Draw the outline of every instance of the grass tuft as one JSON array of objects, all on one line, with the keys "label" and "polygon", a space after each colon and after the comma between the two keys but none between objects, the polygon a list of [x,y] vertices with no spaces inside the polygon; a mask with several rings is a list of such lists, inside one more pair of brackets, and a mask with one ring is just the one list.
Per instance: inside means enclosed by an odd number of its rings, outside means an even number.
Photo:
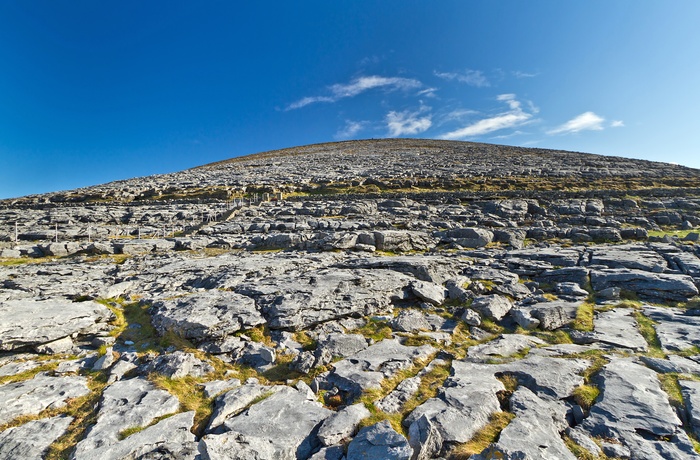
[{"label": "grass tuft", "polygon": [[590,385],[582,385],[574,389],[573,394],[574,401],[585,410],[589,410],[595,402],[599,395],[600,391],[597,387]]},{"label": "grass tuft", "polygon": [[493,443],[497,441],[500,434],[515,417],[515,414],[508,412],[497,412],[491,415],[489,424],[476,433],[472,439],[468,442],[457,446],[451,451],[450,460],[467,460],[473,455],[479,454],[489,447]]},{"label": "grass tuft", "polygon": [[663,358],[666,356],[662,348],[654,326],[655,322],[639,311],[635,311],[634,316],[638,324],[640,334],[644,337],[649,347],[648,356]]}]

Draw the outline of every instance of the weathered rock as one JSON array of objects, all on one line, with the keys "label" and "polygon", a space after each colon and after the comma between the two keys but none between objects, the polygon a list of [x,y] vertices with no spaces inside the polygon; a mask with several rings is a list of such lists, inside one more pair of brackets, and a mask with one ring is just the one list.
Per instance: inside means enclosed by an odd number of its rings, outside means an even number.
[{"label": "weathered rock", "polygon": [[[226,419],[224,425],[228,431],[223,434],[205,436],[202,441],[209,458],[223,458],[211,454],[216,450],[221,456],[227,449],[234,458],[255,458],[255,452],[263,451],[270,456],[257,458],[292,459],[309,457],[317,445],[315,428],[333,413],[316,401],[308,387],[303,391],[285,386],[240,414]],[[225,449],[220,448],[222,444],[229,444]],[[258,446],[266,446],[259,450]]]},{"label": "weathered rock", "polygon": [[532,354],[523,359],[503,364],[497,366],[496,372],[514,375],[518,380],[520,384],[525,386],[541,397],[551,399],[564,399],[572,395],[575,388],[583,384],[584,380],[580,374],[591,365],[590,361],[583,359],[569,359],[557,358]]},{"label": "weathered rock", "polygon": [[229,390],[239,387],[241,383],[239,379],[230,379],[228,380],[216,380],[203,383],[199,385],[203,388],[205,397],[211,398]]},{"label": "weathered rock", "polygon": [[389,323],[393,330],[404,332],[413,332],[431,330],[431,326],[424,314],[416,310],[402,310],[396,318],[392,319]]},{"label": "weathered rock", "polygon": [[65,433],[73,418],[59,415],[54,417],[31,421],[19,426],[10,428],[0,433],[0,458],[7,459],[40,460],[43,459],[47,450],[52,443]]},{"label": "weathered rock", "polygon": [[508,299],[506,297],[495,294],[492,295],[476,297],[473,301],[470,307],[486,317],[497,320],[501,320],[510,310],[513,306],[512,302]]},{"label": "weathered rock", "polygon": [[647,271],[657,273],[662,273],[668,264],[662,256],[655,252],[647,250],[644,246],[634,245],[620,245],[618,246],[602,246],[592,249],[589,263],[595,265],[604,265],[613,269],[624,268]]},{"label": "weathered rock", "polygon": [[159,356],[146,366],[146,372],[157,372],[169,378],[181,378],[187,376],[200,377],[214,371],[214,368],[209,364],[199,359],[194,354],[177,351],[176,352],[162,355]]},{"label": "weathered rock", "polygon": [[47,408],[60,408],[65,406],[67,399],[80,397],[89,393],[87,381],[84,377],[75,376],[53,377],[40,373],[33,378],[28,380],[0,385],[0,424],[5,424],[20,416],[37,414]]},{"label": "weathered rock", "polygon": [[389,413],[397,413],[401,412],[403,405],[418,391],[421,381],[420,377],[412,377],[404,380],[391,392],[383,398],[375,403],[375,407],[384,412]]},{"label": "weathered rock", "polygon": [[631,291],[644,298],[666,301],[667,300],[684,301],[698,294],[698,290],[691,277],[684,275],[645,272],[640,270],[624,269],[609,269],[605,270],[592,270],[591,275],[591,281],[594,291],[600,291],[612,287],[617,287]]},{"label": "weathered rock", "polygon": [[560,459],[565,460],[574,460],[578,458],[570,452],[561,437],[561,433],[567,428],[565,417],[566,410],[564,405],[557,401],[545,401],[526,388],[519,387],[511,397],[510,402],[511,411],[516,415],[515,419],[501,432],[497,443],[491,446],[476,459],[497,458],[520,458],[538,460]]},{"label": "weathered rock", "polygon": [[195,437],[190,431],[194,421],[195,411],[176,414],[164,419],[153,425],[148,427],[117,442],[109,442],[97,445],[89,451],[75,451],[71,458],[76,460],[97,458],[107,460],[138,459],[175,459],[196,458],[197,452],[197,445],[195,441]]},{"label": "weathered rock", "polygon": [[679,383],[685,404],[688,419],[696,437],[700,434],[700,382],[687,380],[679,380]]},{"label": "weathered rock", "polygon": [[547,343],[535,337],[517,334],[508,334],[500,336],[494,340],[483,344],[470,347],[467,354],[470,359],[487,361],[495,357],[508,357],[521,352],[535,346]]},{"label": "weathered rock", "polygon": [[438,429],[426,416],[422,416],[409,426],[409,443],[413,450],[413,455],[410,460],[426,460],[434,457],[439,454],[442,447],[443,440]]},{"label": "weathered rock", "polygon": [[596,314],[594,321],[594,331],[596,340],[614,346],[631,349],[639,351],[645,351],[649,348],[646,341],[639,331],[637,322],[631,309],[618,308],[616,309]]},{"label": "weathered rock", "polygon": [[362,403],[346,407],[331,415],[322,422],[317,435],[321,443],[325,446],[331,446],[342,442],[352,437],[361,420],[371,415],[369,411]]},{"label": "weathered rock", "polygon": [[34,346],[50,343],[74,335],[85,335],[94,334],[108,327],[107,322],[113,318],[113,313],[106,307],[93,301],[79,302],[72,302],[64,300],[17,300],[0,302],[0,350],[8,351],[27,346]]},{"label": "weathered rock", "polygon": [[683,310],[675,308],[667,308],[643,306],[643,314],[658,323],[654,325],[660,342],[663,349],[669,351],[678,351],[685,350],[694,346],[700,346],[700,317],[687,315]]},{"label": "weathered rock", "polygon": [[200,342],[221,339],[242,329],[247,329],[265,323],[264,319],[257,309],[253,299],[233,292],[213,290],[196,293],[189,296],[155,302],[153,308],[152,323],[161,334],[171,331],[195,342]]},{"label": "weathered rock", "polygon": [[564,326],[572,322],[576,317],[576,313],[582,302],[570,302],[560,300],[538,303],[528,309],[531,316],[539,320],[541,328],[547,330],[554,330]]},{"label": "weathered rock", "polygon": [[415,296],[424,301],[437,306],[441,305],[445,300],[445,288],[436,284],[424,281],[415,281],[411,283],[411,290]]},{"label": "weathered rock", "polygon": [[374,425],[361,429],[357,435],[348,446],[347,460],[410,460],[413,454],[413,450],[404,436],[396,432],[388,421],[383,421]]},{"label": "weathered rock", "polygon": [[85,438],[77,444],[76,449],[73,454],[74,459],[92,458],[99,448],[107,452],[110,445],[120,443],[120,433],[126,429],[133,428],[146,427],[158,417],[177,412],[180,406],[179,400],[167,392],[156,388],[153,384],[141,377],[128,380],[120,380],[107,387],[102,394],[95,424],[91,426]]}]

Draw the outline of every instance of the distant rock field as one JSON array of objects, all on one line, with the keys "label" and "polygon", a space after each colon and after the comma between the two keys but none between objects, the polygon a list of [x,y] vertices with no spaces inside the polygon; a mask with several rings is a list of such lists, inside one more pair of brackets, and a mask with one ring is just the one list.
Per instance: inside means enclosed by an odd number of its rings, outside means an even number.
[{"label": "distant rock field", "polygon": [[241,157],[175,173],[0,201],[0,459],[197,459],[201,460],[518,459],[700,459],[700,170],[670,164],[570,152],[438,140],[382,139],[311,145]]}]

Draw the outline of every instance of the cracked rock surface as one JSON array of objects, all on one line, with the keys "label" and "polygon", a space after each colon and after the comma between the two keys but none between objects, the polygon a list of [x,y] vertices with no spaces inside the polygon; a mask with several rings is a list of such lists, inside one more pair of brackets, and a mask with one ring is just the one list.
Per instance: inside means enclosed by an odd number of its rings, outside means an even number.
[{"label": "cracked rock surface", "polygon": [[0,202],[0,459],[409,459],[570,459],[579,458],[699,459],[700,413],[700,245],[700,171],[667,164],[567,152],[445,141],[397,139],[321,144],[250,156],[179,172]]}]

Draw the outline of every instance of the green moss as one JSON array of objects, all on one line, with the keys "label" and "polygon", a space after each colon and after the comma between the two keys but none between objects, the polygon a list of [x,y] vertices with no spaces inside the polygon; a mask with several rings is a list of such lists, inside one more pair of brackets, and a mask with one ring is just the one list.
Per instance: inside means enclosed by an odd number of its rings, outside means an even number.
[{"label": "green moss", "polygon": [[354,330],[350,333],[360,334],[367,338],[374,340],[376,342],[386,339],[392,338],[393,332],[386,322],[373,319],[369,319],[363,327]]},{"label": "green moss", "polygon": [[591,406],[594,404],[600,393],[600,391],[597,387],[590,385],[582,385],[574,389],[573,394],[574,401],[585,410],[590,410]]},{"label": "green moss", "polygon": [[638,324],[640,334],[645,338],[649,348],[647,355],[654,357],[664,358],[666,356],[663,350],[662,350],[660,342],[654,326],[655,322],[639,311],[635,311],[634,316]]}]

